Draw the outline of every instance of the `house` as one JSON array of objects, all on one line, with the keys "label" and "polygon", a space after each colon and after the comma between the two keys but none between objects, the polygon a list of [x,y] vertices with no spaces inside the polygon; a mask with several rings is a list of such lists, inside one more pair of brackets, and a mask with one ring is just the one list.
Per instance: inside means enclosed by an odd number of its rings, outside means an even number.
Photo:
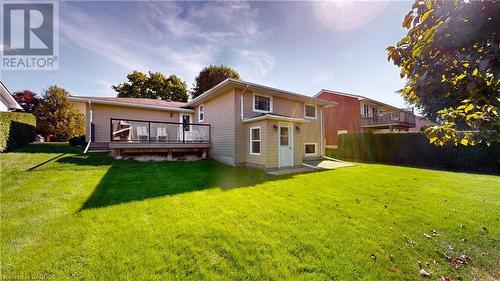
[{"label": "house", "polygon": [[11,111],[16,111],[23,110],[23,109],[12,96],[10,92],[4,84],[0,81],[0,112]]},{"label": "house", "polygon": [[272,169],[302,165],[303,161],[322,157],[324,153],[323,111],[336,103],[240,80],[228,78],[188,103],[169,102],[160,100],[92,97],[70,97],[86,115],[87,125],[87,139],[90,143],[89,147],[109,148],[114,156],[149,153],[161,153],[171,157],[184,153],[199,153],[224,163],[235,166],[245,166]]},{"label": "house", "polygon": [[339,105],[325,109],[324,114],[326,148],[337,148],[337,136],[341,134],[367,132],[402,131],[407,131],[411,128],[415,127],[415,116],[412,109],[401,109],[363,96],[355,95],[323,89],[313,97],[323,100],[335,102]]},{"label": "house", "polygon": [[421,132],[425,130],[427,128],[431,126],[435,126],[436,124],[436,123],[424,117],[420,116],[416,116],[415,119],[415,127],[409,129],[410,132]]}]

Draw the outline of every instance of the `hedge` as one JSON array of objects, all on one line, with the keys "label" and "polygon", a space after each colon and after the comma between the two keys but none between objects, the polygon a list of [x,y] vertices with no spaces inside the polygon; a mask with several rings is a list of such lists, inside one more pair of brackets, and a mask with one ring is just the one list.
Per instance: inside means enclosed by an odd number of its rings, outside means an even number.
[{"label": "hedge", "polygon": [[36,127],[36,119],[33,115],[28,113],[14,112],[0,112],[0,152],[12,150],[20,147],[24,146],[33,141],[36,133],[35,129]]},{"label": "hedge", "polygon": [[69,139],[68,141],[71,146],[79,147],[83,147],[87,145],[86,138],[86,136],[84,135],[80,136],[76,136]]},{"label": "hedge", "polygon": [[385,163],[452,170],[480,171],[500,173],[500,143],[495,143],[490,146],[484,144],[473,146],[456,146],[452,144],[441,147],[437,147],[429,142],[426,136],[422,133],[362,133],[358,134],[353,134],[339,135],[337,149],[329,152],[330,156],[337,157],[341,159]]}]

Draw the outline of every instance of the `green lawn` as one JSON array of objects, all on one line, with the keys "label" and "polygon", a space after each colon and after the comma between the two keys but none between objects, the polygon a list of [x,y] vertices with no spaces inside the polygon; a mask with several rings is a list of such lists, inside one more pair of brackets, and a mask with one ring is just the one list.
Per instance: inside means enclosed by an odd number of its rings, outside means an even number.
[{"label": "green lawn", "polygon": [[[61,144],[31,145],[17,152],[1,154],[1,278],[38,277],[113,280],[120,279],[137,280],[146,279],[281,280],[285,279],[304,280],[420,280],[418,260],[431,275],[432,281],[446,275],[451,278],[495,280],[500,278],[500,252],[498,248],[500,236],[500,177],[496,176],[437,171],[384,165],[366,164],[330,171],[278,177],[270,176],[258,170],[229,167],[212,161],[143,163],[132,161],[114,161],[104,155],[83,155],[77,150]],[[453,266],[461,254],[471,259],[456,270]]]}]

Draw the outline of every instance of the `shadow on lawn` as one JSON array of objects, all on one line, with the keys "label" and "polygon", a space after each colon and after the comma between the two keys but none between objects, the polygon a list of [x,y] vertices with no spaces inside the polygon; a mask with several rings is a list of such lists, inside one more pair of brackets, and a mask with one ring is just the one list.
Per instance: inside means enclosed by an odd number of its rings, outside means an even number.
[{"label": "shadow on lawn", "polygon": [[245,168],[236,168],[210,160],[190,162],[150,162],[146,163],[135,161],[115,160],[105,155],[77,155],[60,158],[57,162],[62,163],[89,166],[112,165],[79,211],[96,208],[162,196],[173,195],[216,187],[226,190],[242,187],[246,187],[269,181],[288,178],[291,176],[272,176],[260,170]]},{"label": "shadow on lawn", "polygon": [[21,153],[40,153],[53,154],[74,153],[78,154],[84,151],[82,148],[74,147],[70,146],[67,142],[52,142],[48,143],[33,143],[21,148],[17,149],[12,152]]}]

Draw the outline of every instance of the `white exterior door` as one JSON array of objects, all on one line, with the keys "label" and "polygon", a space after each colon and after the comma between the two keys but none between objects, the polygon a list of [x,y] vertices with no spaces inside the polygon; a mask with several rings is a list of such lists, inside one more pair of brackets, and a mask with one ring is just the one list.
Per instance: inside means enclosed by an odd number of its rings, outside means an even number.
[{"label": "white exterior door", "polygon": [[190,125],[192,122],[192,115],[188,114],[182,114],[182,112],[179,116],[179,123],[182,123],[179,125],[178,136],[178,140],[183,140],[183,139],[188,141],[191,140],[191,135],[192,125]]},{"label": "white exterior door", "polygon": [[293,166],[293,132],[292,127],[290,123],[279,123],[279,137],[278,141],[279,147],[279,163],[278,161],[279,167],[288,167]]}]

